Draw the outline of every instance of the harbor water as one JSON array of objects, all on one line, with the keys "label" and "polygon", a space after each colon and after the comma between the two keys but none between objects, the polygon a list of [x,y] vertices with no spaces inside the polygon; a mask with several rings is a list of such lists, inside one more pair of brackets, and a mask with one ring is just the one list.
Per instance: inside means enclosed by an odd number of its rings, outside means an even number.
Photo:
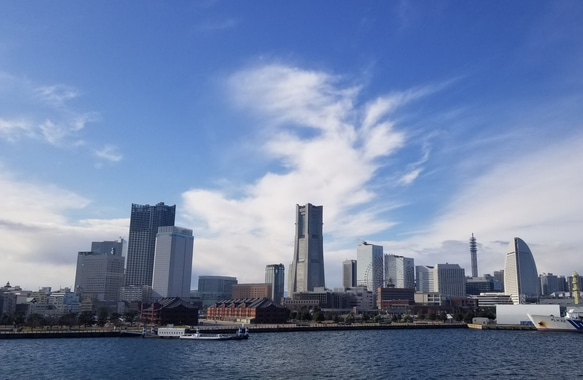
[{"label": "harbor water", "polygon": [[532,379],[569,378],[583,375],[581,360],[583,356],[578,348],[583,339],[583,334],[569,333],[543,333],[535,331],[486,331],[465,329],[445,330],[424,330],[319,331],[253,334],[247,341],[187,341],[175,339],[107,338],[0,340],[0,379],[265,379],[269,378],[288,379],[326,378],[343,379],[441,379],[447,378],[502,379]]}]

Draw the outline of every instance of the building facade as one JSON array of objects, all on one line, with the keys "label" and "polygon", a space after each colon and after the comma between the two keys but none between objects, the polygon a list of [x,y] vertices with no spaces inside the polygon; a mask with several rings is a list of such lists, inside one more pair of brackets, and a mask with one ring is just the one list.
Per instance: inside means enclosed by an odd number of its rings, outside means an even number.
[{"label": "building facade", "polygon": [[325,287],[323,244],[323,206],[315,206],[309,203],[303,206],[296,205],[296,217],[294,247],[294,255],[289,271],[288,294],[291,295],[298,292],[312,291],[316,287]]},{"label": "building facade", "polygon": [[464,297],[466,294],[466,284],[465,269],[461,268],[458,264],[436,264],[434,267],[434,276],[435,286],[438,293],[452,297]]},{"label": "building facade", "polygon": [[280,305],[281,301],[284,296],[285,278],[285,268],[283,264],[271,264],[266,266],[265,279],[265,283],[271,284],[272,288],[272,293],[268,298],[272,300],[275,304]]},{"label": "building facade", "polygon": [[434,276],[434,266],[416,266],[416,287],[417,291],[426,293],[430,293],[437,292],[435,285]]},{"label": "building facade", "polygon": [[120,298],[120,289],[123,285],[125,260],[122,254],[124,242],[122,238],[120,241],[93,243],[92,248],[99,247],[100,244],[108,247],[107,249],[88,252],[78,252],[77,261],[74,292],[82,298],[88,297],[94,300],[108,302],[117,302]]},{"label": "building facade", "polygon": [[238,283],[238,282],[236,277],[224,276],[199,276],[198,283],[198,295],[201,299],[203,304],[203,309],[222,300],[228,299],[232,298],[232,286]]},{"label": "building facade", "polygon": [[184,228],[172,226],[167,226],[163,227],[159,227],[156,239],[152,286],[153,298],[182,297],[189,297],[190,293],[192,269],[194,239],[192,230]]},{"label": "building facade", "polygon": [[540,294],[540,283],[534,258],[528,246],[522,239],[515,237],[508,245],[505,262],[504,275],[504,289],[505,293],[511,295],[514,304],[521,304],[525,303],[530,299],[536,299]]},{"label": "building facade", "polygon": [[357,287],[357,260],[345,260],[343,263],[343,281],[342,286],[346,288]]},{"label": "building facade", "polygon": [[232,286],[232,297],[230,298],[237,299],[266,298],[270,299],[272,295],[272,285],[267,283],[252,283],[250,284],[236,284]]},{"label": "building facade", "polygon": [[174,226],[175,218],[175,206],[168,206],[161,202],[154,206],[146,205],[132,204],[128,245],[128,251],[125,286],[133,285],[138,286],[144,285],[152,286],[156,236],[158,232],[158,228],[162,226]]},{"label": "building facade", "polygon": [[384,255],[385,275],[385,285],[388,287],[393,286],[397,288],[415,288],[415,270],[414,259],[396,255],[388,254]]},{"label": "building facade", "polygon": [[365,286],[376,295],[378,288],[383,287],[383,280],[384,276],[383,265],[383,247],[381,246],[370,244],[365,241],[357,245],[357,286]]},{"label": "building facade", "polygon": [[267,298],[260,299],[238,299],[224,300],[211,306],[207,310],[207,319],[224,320],[247,323],[264,324],[264,323],[275,324],[286,323],[288,315],[288,309],[277,305]]}]

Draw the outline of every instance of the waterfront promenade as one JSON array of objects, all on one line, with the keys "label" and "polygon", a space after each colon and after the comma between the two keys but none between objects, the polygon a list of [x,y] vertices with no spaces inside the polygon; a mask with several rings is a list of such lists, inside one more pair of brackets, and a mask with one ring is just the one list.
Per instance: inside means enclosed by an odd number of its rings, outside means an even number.
[{"label": "waterfront promenade", "polygon": [[[389,324],[369,323],[341,324],[310,323],[300,324],[292,323],[288,324],[244,325],[249,328],[251,334],[260,333],[313,331],[339,331],[388,330],[417,329],[452,329],[467,328],[467,323],[439,323],[393,323]],[[142,335],[143,326],[118,329],[105,328],[73,329],[50,329],[44,328],[30,329],[26,328],[21,331],[0,331],[0,339],[36,339],[59,338],[87,338],[110,337],[137,337]],[[197,327],[203,332],[212,333],[221,333],[235,331],[241,324],[231,324],[219,323],[210,325],[208,323]],[[146,326],[146,337],[156,337],[151,332],[151,326]]]}]

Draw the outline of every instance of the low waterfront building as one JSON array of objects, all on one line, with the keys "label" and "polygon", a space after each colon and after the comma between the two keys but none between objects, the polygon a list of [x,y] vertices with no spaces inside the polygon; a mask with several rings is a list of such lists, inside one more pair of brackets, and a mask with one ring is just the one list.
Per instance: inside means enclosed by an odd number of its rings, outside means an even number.
[{"label": "low waterfront building", "polygon": [[262,324],[277,324],[286,323],[289,311],[285,307],[279,306],[267,298],[257,298],[255,299],[238,299],[224,300],[207,308],[207,319],[216,320],[226,320],[236,322]]},{"label": "low waterfront building", "polygon": [[151,324],[158,325],[165,325],[169,324],[180,325],[188,325],[190,326],[198,324],[198,316],[199,308],[194,304],[185,299],[177,297],[162,298],[141,311],[141,318]]},{"label": "low waterfront building", "polygon": [[390,308],[393,306],[398,305],[401,307],[404,305],[411,305],[415,304],[415,288],[398,288],[392,287],[382,288],[382,287],[378,289],[377,308],[381,310],[385,310]]},{"label": "low waterfront building", "polygon": [[503,293],[482,293],[475,297],[478,303],[478,307],[482,308],[485,307],[494,307],[497,305],[512,305],[513,303],[511,296]]}]

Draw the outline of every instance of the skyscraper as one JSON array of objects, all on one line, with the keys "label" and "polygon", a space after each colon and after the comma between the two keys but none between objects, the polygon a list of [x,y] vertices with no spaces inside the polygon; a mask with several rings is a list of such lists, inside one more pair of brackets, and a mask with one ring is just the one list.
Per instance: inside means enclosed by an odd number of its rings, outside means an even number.
[{"label": "skyscraper", "polygon": [[123,284],[124,266],[124,257],[121,255],[124,249],[125,241],[121,239],[117,241],[92,242],[92,252],[78,252],[75,282],[75,292],[78,296],[85,297],[89,297],[95,301],[112,302],[117,302],[119,298],[120,289]]},{"label": "skyscraper", "polygon": [[357,260],[345,260],[343,263],[343,287],[347,288],[356,287],[357,285]]},{"label": "skyscraper", "polygon": [[271,264],[266,266],[265,278],[265,282],[272,285],[271,290],[272,288],[271,300],[278,305],[281,304],[281,300],[284,296],[284,289],[285,285],[284,274],[285,269],[283,264]]},{"label": "skyscraper", "polygon": [[528,246],[522,239],[515,237],[508,245],[505,262],[504,275],[504,289],[505,293],[511,296],[514,304],[520,304],[525,303],[527,298],[537,298],[540,294],[540,284],[537,270],[534,258]]},{"label": "skyscraper", "polygon": [[158,233],[156,238],[152,288],[153,297],[157,298],[174,297],[190,297],[193,251],[194,238],[192,230],[173,226],[158,227]]},{"label": "skyscraper", "polygon": [[294,257],[289,271],[288,294],[291,298],[297,292],[313,291],[315,287],[325,287],[324,261],[323,252],[323,206],[315,206],[309,203],[303,206],[296,205],[296,218],[294,248]]},{"label": "skyscraper", "polygon": [[381,246],[370,244],[365,241],[357,245],[357,286],[365,286],[376,295],[378,287],[383,287],[383,247]]},{"label": "skyscraper", "polygon": [[428,293],[433,292],[437,292],[437,289],[435,285],[434,274],[434,266],[416,266],[416,287],[417,291]]},{"label": "skyscraper", "polygon": [[476,237],[475,239],[473,232],[472,235],[470,239],[470,243],[471,263],[472,277],[478,277],[477,254],[477,248]]},{"label": "skyscraper", "polygon": [[151,286],[152,282],[156,236],[158,232],[158,227],[165,226],[174,226],[175,218],[175,206],[167,206],[162,202],[155,205],[156,206],[132,204],[128,248],[126,276],[125,286],[134,285],[138,286],[145,285]]},{"label": "skyscraper", "polygon": [[388,254],[384,255],[385,275],[385,286],[393,286],[397,288],[415,288],[415,272],[414,259],[396,255]]},{"label": "skyscraper", "polygon": [[434,279],[436,286],[436,291],[443,295],[458,297],[464,297],[466,294],[466,286],[465,269],[461,268],[458,264],[449,264],[436,264],[434,267]]}]

